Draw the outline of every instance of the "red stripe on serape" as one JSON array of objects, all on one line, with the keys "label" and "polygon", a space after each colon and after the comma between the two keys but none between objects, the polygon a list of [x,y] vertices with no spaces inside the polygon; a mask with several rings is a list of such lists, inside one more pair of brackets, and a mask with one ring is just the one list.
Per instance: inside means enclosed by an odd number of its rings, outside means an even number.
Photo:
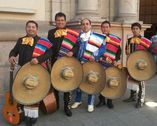
[{"label": "red stripe on serape", "polygon": [[76,37],[80,34],[78,32],[70,29],[67,29],[67,32],[71,34],[76,36]]},{"label": "red stripe on serape", "polygon": [[70,34],[68,34],[64,37],[70,40],[71,42],[76,43],[77,39],[78,38]]},{"label": "red stripe on serape", "polygon": [[63,41],[61,45],[63,46],[61,47],[64,47],[69,50],[70,50],[74,47],[72,45]]},{"label": "red stripe on serape", "polygon": [[111,40],[120,44],[121,40],[116,37],[115,37],[111,35],[109,35],[109,37]]},{"label": "red stripe on serape", "polygon": [[[144,37],[141,37],[141,43],[148,48],[149,48],[152,43],[150,40]],[[144,45],[144,43],[145,43],[145,44]]]},{"label": "red stripe on serape", "polygon": [[97,47],[100,47],[102,45],[97,42],[90,40],[89,39],[88,43]]},{"label": "red stripe on serape", "polygon": [[145,49],[145,47],[141,45],[137,45],[136,48],[136,50],[147,50],[147,46]]},{"label": "red stripe on serape", "polygon": [[50,43],[43,40],[40,40],[36,43],[46,46],[47,48],[51,48],[52,47],[52,43],[51,45]]},{"label": "red stripe on serape", "polygon": [[116,46],[120,46],[121,45],[116,42],[112,40],[111,40],[108,42]]},{"label": "red stripe on serape", "polygon": [[115,53],[117,53],[118,48],[112,45],[107,43],[106,45],[106,49]]},{"label": "red stripe on serape", "polygon": [[145,42],[141,41],[140,44],[147,48],[151,47],[149,46],[151,45],[146,44]]},{"label": "red stripe on serape", "polygon": [[108,57],[112,60],[116,59],[115,58],[110,56],[109,54],[105,53],[103,55],[104,57]]},{"label": "red stripe on serape", "polygon": [[45,52],[37,48],[34,48],[34,52],[40,54],[41,55],[45,53]]}]

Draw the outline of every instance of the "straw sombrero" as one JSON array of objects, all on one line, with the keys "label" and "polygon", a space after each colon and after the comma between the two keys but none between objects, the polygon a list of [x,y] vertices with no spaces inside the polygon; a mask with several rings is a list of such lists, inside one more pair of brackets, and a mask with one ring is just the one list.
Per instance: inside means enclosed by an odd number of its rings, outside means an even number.
[{"label": "straw sombrero", "polygon": [[76,59],[72,57],[63,57],[59,59],[54,63],[54,64],[52,68],[51,75],[51,80],[52,84],[55,89],[60,91],[67,92],[71,91],[77,88],[79,85],[81,83],[83,74],[82,67],[81,63]]},{"label": "straw sombrero", "polygon": [[103,66],[101,64],[94,62],[87,62],[83,64],[83,71],[84,73],[83,80],[79,87],[80,87],[81,90],[89,94],[93,94],[98,93],[102,91],[105,85],[104,86],[105,82],[104,84],[105,80],[105,72]]},{"label": "straw sombrero", "polygon": [[129,55],[127,62],[127,68],[129,73],[131,77],[135,79],[135,80],[142,81],[151,79],[156,72],[156,65],[152,56],[149,52],[142,50],[138,51],[136,51]]},{"label": "straw sombrero", "polygon": [[102,91],[101,94],[105,97],[111,99],[115,99],[120,97],[123,96],[126,90],[126,71],[125,69],[121,70],[116,67],[107,67],[109,68],[105,69],[106,75],[106,82],[105,87]]},{"label": "straw sombrero", "polygon": [[50,76],[46,69],[45,69],[40,65],[32,65],[29,63],[28,63],[21,67],[16,76],[14,81],[12,91],[13,89],[13,95],[15,99],[16,99],[18,103],[25,105],[31,105],[37,103],[43,99],[47,94],[50,88]]}]

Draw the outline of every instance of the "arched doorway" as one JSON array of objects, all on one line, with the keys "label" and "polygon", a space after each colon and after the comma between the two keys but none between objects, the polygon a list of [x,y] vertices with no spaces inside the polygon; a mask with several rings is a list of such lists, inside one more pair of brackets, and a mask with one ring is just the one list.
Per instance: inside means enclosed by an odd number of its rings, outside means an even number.
[{"label": "arched doorway", "polygon": [[145,34],[144,34],[146,38],[147,36],[148,40],[151,36],[157,33],[157,8],[156,10],[157,6],[157,0],[140,0],[140,3],[139,16],[140,21],[143,21],[144,24],[152,24],[152,27],[147,29],[145,32]]}]

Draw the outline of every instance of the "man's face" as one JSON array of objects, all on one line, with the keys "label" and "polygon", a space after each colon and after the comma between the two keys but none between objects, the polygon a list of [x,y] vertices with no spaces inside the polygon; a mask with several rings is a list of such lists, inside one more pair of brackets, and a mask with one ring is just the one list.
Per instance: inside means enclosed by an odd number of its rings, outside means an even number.
[{"label": "man's face", "polygon": [[131,28],[133,35],[134,36],[139,36],[141,31],[139,27],[137,26],[133,26],[132,30]]},{"label": "man's face", "polygon": [[101,27],[101,30],[103,34],[109,34],[110,32],[110,27],[108,23],[104,23]]},{"label": "man's face", "polygon": [[28,23],[26,27],[26,31],[27,35],[33,37],[37,35],[38,28],[37,27],[35,24],[30,22],[31,23]]},{"label": "man's face", "polygon": [[91,30],[91,25],[89,21],[90,20],[84,19],[82,22],[81,27],[82,31],[86,33]]},{"label": "man's face", "polygon": [[56,27],[60,29],[65,28],[66,24],[66,21],[64,17],[63,16],[61,17],[57,16],[59,17],[56,17],[55,24],[56,22]]}]

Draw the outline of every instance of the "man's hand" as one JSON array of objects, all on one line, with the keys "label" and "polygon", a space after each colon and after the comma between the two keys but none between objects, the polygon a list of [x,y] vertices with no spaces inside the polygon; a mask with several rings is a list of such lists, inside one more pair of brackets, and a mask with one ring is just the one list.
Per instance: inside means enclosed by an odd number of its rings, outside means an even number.
[{"label": "man's hand", "polygon": [[70,51],[66,54],[68,57],[72,57],[73,56],[73,52],[71,51]]},{"label": "man's hand", "polygon": [[114,61],[114,66],[115,66],[120,69],[122,69],[122,65],[121,62],[118,62]]},{"label": "man's hand", "polygon": [[9,62],[14,65],[17,63],[16,58],[17,57],[12,56],[9,58]]},{"label": "man's hand", "polygon": [[106,61],[111,64],[112,64],[112,60],[108,57],[107,56]]},{"label": "man's hand", "polygon": [[34,58],[31,60],[31,64],[38,64],[39,63],[37,59],[38,58]]}]

